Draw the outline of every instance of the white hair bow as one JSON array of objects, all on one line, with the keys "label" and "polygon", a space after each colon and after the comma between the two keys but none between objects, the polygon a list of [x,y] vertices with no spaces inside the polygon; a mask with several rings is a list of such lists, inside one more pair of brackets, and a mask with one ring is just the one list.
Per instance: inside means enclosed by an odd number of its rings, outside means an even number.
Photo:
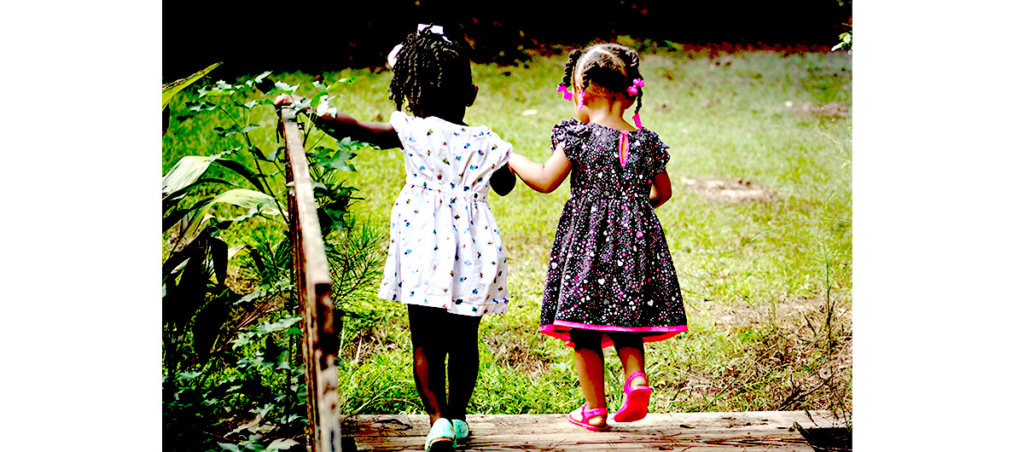
[{"label": "white hair bow", "polygon": [[[429,31],[442,37],[446,42],[451,42],[444,34],[442,25],[436,25],[418,24],[417,34],[421,33],[425,29],[429,29]],[[387,56],[387,63],[389,68],[393,68],[397,61],[397,56],[399,52],[404,46],[401,44],[397,44]]]}]

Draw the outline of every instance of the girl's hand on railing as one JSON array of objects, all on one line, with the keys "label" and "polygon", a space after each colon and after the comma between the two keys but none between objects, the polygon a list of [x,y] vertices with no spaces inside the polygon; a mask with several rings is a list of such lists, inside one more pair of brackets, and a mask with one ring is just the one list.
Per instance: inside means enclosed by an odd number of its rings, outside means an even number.
[{"label": "girl's hand on railing", "polygon": [[274,105],[279,108],[283,105],[294,104],[297,99],[293,96],[289,94],[281,94],[274,99]]}]

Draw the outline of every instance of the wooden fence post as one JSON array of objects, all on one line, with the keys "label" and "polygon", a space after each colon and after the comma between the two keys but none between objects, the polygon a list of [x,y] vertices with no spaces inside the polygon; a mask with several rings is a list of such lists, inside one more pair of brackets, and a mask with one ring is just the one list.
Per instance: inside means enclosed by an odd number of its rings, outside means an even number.
[{"label": "wooden fence post", "polygon": [[343,447],[339,413],[338,374],[335,362],[339,344],[333,310],[331,279],[317,212],[317,208],[301,133],[299,129],[294,108],[285,106],[280,111],[288,161],[289,212],[293,249],[293,259],[298,297],[302,314],[303,352],[306,370],[308,428],[307,433],[307,450],[314,452],[341,452]]}]

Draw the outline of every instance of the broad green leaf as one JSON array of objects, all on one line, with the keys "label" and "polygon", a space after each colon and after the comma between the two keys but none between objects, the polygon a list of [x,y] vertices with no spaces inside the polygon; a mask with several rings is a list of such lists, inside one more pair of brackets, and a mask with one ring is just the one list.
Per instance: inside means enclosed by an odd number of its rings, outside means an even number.
[{"label": "broad green leaf", "polygon": [[251,183],[260,191],[265,191],[265,187],[259,176],[242,164],[233,160],[221,159],[216,162],[217,164],[234,172],[240,175]]},{"label": "broad green leaf", "polygon": [[354,166],[349,163],[348,160],[356,156],[354,153],[344,151],[340,151],[330,163],[329,166],[343,171],[355,171]]},{"label": "broad green leaf", "polygon": [[259,84],[260,83],[267,77],[272,74],[272,71],[265,71],[257,76],[252,80],[255,84]]},{"label": "broad green leaf", "polygon": [[282,450],[287,450],[293,447],[300,444],[300,443],[293,439],[289,438],[279,438],[270,443],[267,450],[269,451]]},{"label": "broad green leaf", "polygon": [[274,162],[282,152],[285,148],[283,146],[279,146],[272,152],[267,156],[267,161]]},{"label": "broad green leaf", "polygon": [[297,110],[305,110],[311,108],[312,104],[312,99],[306,98],[302,98],[293,104]]},{"label": "broad green leaf", "polygon": [[234,124],[228,127],[222,127],[218,126],[211,129],[220,136],[225,137],[239,133],[247,133],[260,127],[259,125],[254,124],[250,124],[243,127],[236,124]]},{"label": "broad green leaf", "polygon": [[210,96],[224,96],[234,94],[236,91],[236,87],[221,80],[218,80],[213,88],[202,88],[198,90],[199,97],[204,98]]},{"label": "broad green leaf", "polygon": [[667,40],[663,41],[666,45],[677,51],[683,51],[684,49],[684,45],[673,41],[672,41]]},{"label": "broad green leaf", "polygon": [[256,329],[257,334],[264,335],[288,329],[290,327],[301,320],[302,316],[287,316],[275,322],[269,322],[259,325]]},{"label": "broad green leaf", "polygon": [[201,156],[187,156],[179,159],[163,178],[163,184],[162,193],[165,197],[186,187],[199,179],[209,166],[211,162],[209,158]]},{"label": "broad green leaf", "polygon": [[210,205],[221,203],[228,204],[247,209],[252,213],[267,212],[274,214],[282,214],[278,211],[274,198],[267,194],[257,191],[245,189],[233,189],[215,196]]},{"label": "broad green leaf", "polygon": [[284,93],[293,94],[295,93],[299,86],[298,84],[293,86],[283,82],[279,81],[274,81],[274,88],[267,93],[269,95]]},{"label": "broad green leaf", "polygon": [[321,96],[318,104],[316,105],[315,112],[317,116],[322,116],[326,115],[336,117],[338,113],[338,108],[330,106],[329,101],[332,96]]},{"label": "broad green leaf", "polygon": [[163,178],[163,183],[162,194],[165,196],[183,189],[198,180],[207,169],[211,163],[225,155],[232,153],[235,150],[229,150],[209,156],[190,156],[182,157],[168,172]]},{"label": "broad green leaf", "polygon": [[173,82],[162,87],[162,109],[166,108],[172,98],[179,92],[200,79],[224,62],[217,62],[199,71],[184,79],[180,79]]},{"label": "broad green leaf", "polygon": [[184,105],[189,110],[195,112],[213,111],[217,109],[217,105],[204,101],[200,101],[192,102],[186,101]]},{"label": "broad green leaf", "polygon": [[[203,202],[179,222],[179,241],[174,251],[179,251],[193,241],[206,228],[215,220],[222,221],[231,221],[235,222],[244,220],[261,213],[276,215],[282,214],[276,205],[274,198],[264,193],[246,189],[232,189]],[[211,213],[212,207],[218,204],[227,204],[249,210],[245,214],[233,217],[220,217]]]}]

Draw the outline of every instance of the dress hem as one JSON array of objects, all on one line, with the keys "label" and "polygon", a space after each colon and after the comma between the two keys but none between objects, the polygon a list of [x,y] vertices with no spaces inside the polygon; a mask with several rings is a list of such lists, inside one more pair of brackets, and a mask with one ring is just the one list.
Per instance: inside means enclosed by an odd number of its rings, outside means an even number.
[{"label": "dress hem", "polygon": [[[481,317],[486,314],[503,314],[507,312],[509,299],[498,299],[496,303],[492,300],[479,303],[465,302],[459,304],[455,304],[451,301],[444,303],[439,303],[409,301],[393,298],[378,295],[378,299],[409,305],[415,305],[442,309],[449,313],[466,316],[477,317]],[[472,310],[477,307],[477,311]]]},{"label": "dress hem", "polygon": [[[555,320],[552,324],[541,325],[540,331],[545,334],[563,340],[569,348],[574,346],[569,337],[569,329],[574,328],[606,332],[616,332],[643,333],[643,342],[655,342],[665,340],[684,332],[688,331],[688,325],[666,326],[632,327],[626,327],[611,325],[597,325],[559,320]],[[602,348],[615,345],[607,334],[603,334],[601,344]]]}]

